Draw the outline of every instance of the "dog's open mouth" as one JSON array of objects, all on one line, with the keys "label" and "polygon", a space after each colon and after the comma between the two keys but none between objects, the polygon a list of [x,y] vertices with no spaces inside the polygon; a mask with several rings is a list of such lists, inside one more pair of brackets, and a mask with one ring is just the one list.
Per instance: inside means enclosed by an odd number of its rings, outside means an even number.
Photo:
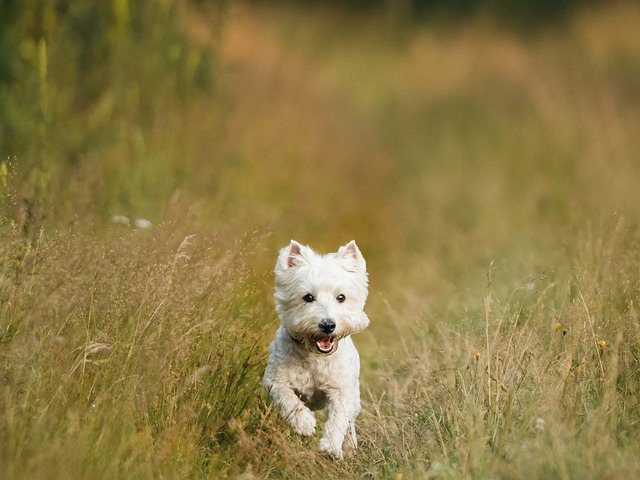
[{"label": "dog's open mouth", "polygon": [[322,337],[313,339],[317,349],[320,353],[327,354],[332,353],[336,345],[335,340],[334,342],[334,337],[330,336]]}]

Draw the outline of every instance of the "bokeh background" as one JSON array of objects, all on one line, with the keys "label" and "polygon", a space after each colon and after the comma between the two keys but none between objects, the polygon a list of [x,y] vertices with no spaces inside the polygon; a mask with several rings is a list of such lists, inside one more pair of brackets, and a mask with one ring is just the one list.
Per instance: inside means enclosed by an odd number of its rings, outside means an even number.
[{"label": "bokeh background", "polygon": [[[639,329],[636,311],[640,289],[640,6],[635,2],[495,0],[331,1],[160,0],[152,2],[113,1],[5,0],[0,5],[0,220],[2,270],[0,274],[0,467],[11,478],[317,478],[319,470],[328,478],[630,478],[638,474]],[[316,443],[295,438],[264,401],[259,384],[270,339],[278,324],[273,308],[271,272],[278,250],[293,238],[324,252],[355,239],[367,259],[371,286],[367,310],[373,325],[355,339],[363,359],[362,449],[355,461],[337,465],[315,453]]]}]

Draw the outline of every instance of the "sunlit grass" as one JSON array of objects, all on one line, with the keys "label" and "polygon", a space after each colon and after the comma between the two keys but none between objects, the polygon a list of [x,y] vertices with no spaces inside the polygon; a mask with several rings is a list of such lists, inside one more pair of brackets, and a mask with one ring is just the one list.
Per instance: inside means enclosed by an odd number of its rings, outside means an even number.
[{"label": "sunlit grass", "polygon": [[[640,472],[638,435],[640,248],[640,119],[638,7],[628,4],[575,13],[566,24],[524,38],[481,19],[448,26],[399,24],[377,16],[362,18],[331,8],[314,10],[237,4],[224,24],[216,89],[186,99],[162,98],[148,120],[130,119],[112,143],[94,145],[75,168],[54,167],[50,198],[60,202],[44,208],[40,227],[25,232],[28,190],[17,184],[16,159],[0,169],[0,261],[0,470],[6,478],[385,478],[633,478]],[[316,452],[317,439],[298,439],[264,400],[259,381],[277,320],[273,309],[271,272],[277,250],[292,238],[326,251],[355,237],[367,259],[371,284],[367,311],[373,324],[354,339],[361,353],[363,410],[358,422],[361,447],[355,459],[333,463]],[[218,42],[199,12],[185,22],[197,42]],[[151,229],[135,229],[133,219],[149,218]],[[53,164],[64,143],[54,141]]]}]

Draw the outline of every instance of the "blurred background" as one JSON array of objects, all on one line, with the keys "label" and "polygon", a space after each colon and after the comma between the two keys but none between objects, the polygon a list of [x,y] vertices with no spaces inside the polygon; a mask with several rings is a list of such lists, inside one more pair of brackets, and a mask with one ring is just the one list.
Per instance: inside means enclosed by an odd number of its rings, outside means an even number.
[{"label": "blurred background", "polygon": [[[292,237],[326,251],[354,237],[388,279],[402,261],[402,278],[413,275],[456,283],[499,256],[514,269],[537,251],[552,255],[562,248],[559,234],[592,222],[605,222],[618,214],[637,220],[640,136],[640,36],[637,32],[640,10],[635,2],[497,0],[489,2],[469,0],[254,2],[183,0],[138,3],[125,0],[103,1],[5,0],[0,7],[0,157],[15,177],[12,207],[19,226],[28,235],[43,225],[80,225],[109,229],[113,215],[148,219],[154,224],[187,220],[209,231],[232,230],[238,235],[258,232],[271,254]],[[271,258],[257,257],[261,268],[270,268]]]}]

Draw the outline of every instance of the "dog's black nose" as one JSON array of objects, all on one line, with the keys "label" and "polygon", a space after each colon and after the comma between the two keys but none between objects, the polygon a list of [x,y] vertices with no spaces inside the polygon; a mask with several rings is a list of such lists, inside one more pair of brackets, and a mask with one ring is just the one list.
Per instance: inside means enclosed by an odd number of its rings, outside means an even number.
[{"label": "dog's black nose", "polygon": [[326,319],[322,319],[319,323],[319,327],[322,332],[327,334],[331,333],[335,330],[336,324],[332,319],[324,318]]}]

